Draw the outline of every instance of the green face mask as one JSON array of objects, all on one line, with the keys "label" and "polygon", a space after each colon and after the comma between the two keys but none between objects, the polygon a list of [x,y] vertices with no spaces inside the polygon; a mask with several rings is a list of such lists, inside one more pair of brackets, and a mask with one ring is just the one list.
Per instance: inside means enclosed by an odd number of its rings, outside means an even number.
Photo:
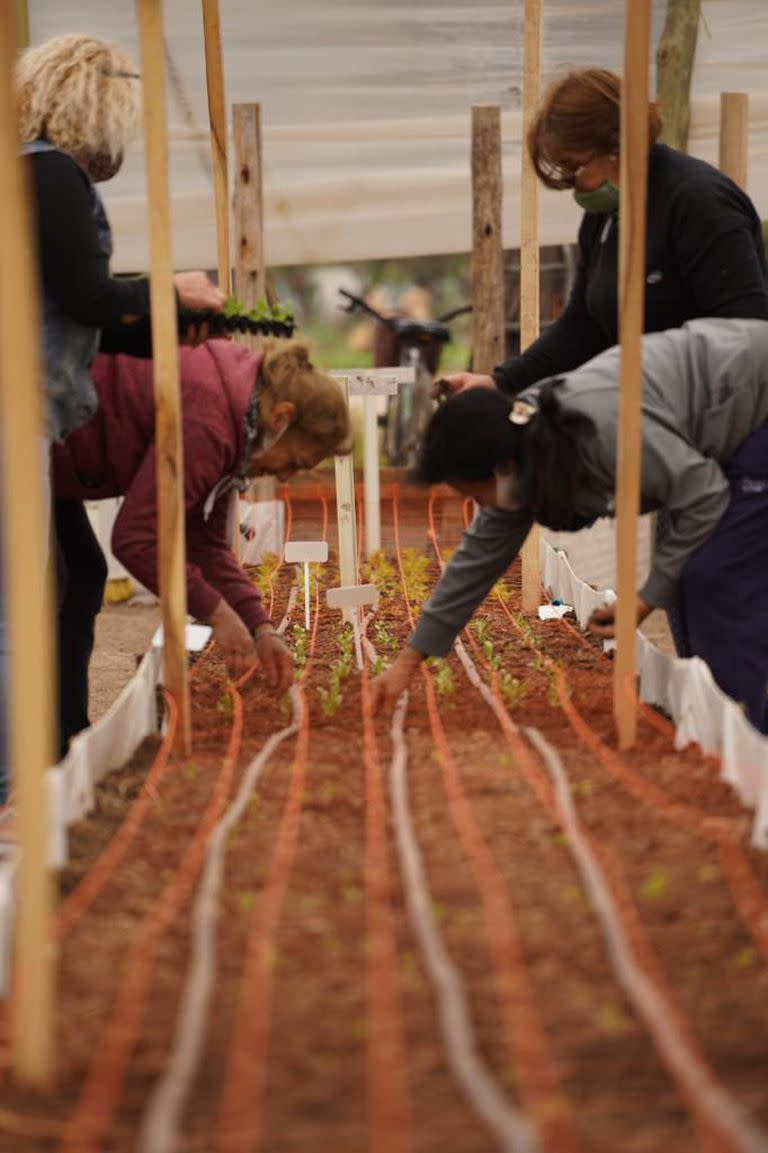
[{"label": "green face mask", "polygon": [[573,195],[576,202],[586,212],[602,214],[609,214],[617,212],[619,207],[619,188],[606,179],[598,188],[590,191],[574,190]]}]

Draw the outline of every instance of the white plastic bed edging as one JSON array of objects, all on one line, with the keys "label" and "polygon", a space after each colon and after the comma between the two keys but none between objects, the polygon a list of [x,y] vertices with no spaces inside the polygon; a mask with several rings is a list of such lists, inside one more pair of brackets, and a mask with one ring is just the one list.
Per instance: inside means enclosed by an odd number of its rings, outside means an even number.
[{"label": "white plastic bed edging", "polygon": [[[675,745],[679,750],[692,742],[698,743],[704,753],[719,756],[721,763],[721,775],[737,792],[743,804],[756,810],[752,833],[752,843],[755,848],[768,849],[768,740],[751,725],[740,706],[717,687],[707,665],[700,658],[680,659],[664,653],[638,630],[637,635],[637,659],[641,699],[661,708],[672,717],[676,725]],[[593,590],[574,573],[565,554],[541,540],[542,584],[553,596],[573,605],[580,626],[584,626],[593,610],[616,598],[613,590]]]},{"label": "white plastic bed edging", "polygon": [[94,806],[94,786],[108,773],[124,764],[146,737],[157,731],[156,689],[158,684],[161,656],[158,650],[153,649],[145,654],[133,678],[128,682],[107,712],[93,725],[74,738],[67,754],[61,761],[47,771],[49,791],[49,866],[62,869],[67,863],[67,826],[78,820]]}]

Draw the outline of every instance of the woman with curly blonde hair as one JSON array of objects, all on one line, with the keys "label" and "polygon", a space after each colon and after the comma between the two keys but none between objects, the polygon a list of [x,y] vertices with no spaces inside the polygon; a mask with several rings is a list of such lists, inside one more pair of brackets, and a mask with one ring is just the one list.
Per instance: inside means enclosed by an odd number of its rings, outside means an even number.
[{"label": "woman with curly blonde hair", "polygon": [[[306,346],[298,342],[266,341],[258,354],[225,340],[212,340],[197,348],[180,350],[188,611],[212,626],[217,644],[234,676],[259,658],[271,688],[283,692],[292,682],[293,658],[275,631],[252,580],[242,570],[232,550],[227,528],[229,495],[255,476],[272,475],[283,481],[301,469],[310,470],[326,457],[351,450],[350,422],[347,405],[339,384],[313,365]],[[151,363],[124,356],[99,356],[93,368],[100,406],[94,418],[52,451],[56,526],[63,549],[67,579],[59,611],[59,647],[62,663],[60,717],[62,755],[70,737],[88,724],[88,667],[107,569],[82,502],[121,496],[122,501],[110,544],[115,557],[143,585],[157,591],[158,555],[153,392]]]},{"label": "woman with curly blonde hair", "polygon": [[[134,62],[113,44],[87,35],[66,35],[27,49],[18,59],[16,79],[17,123],[23,152],[30,157],[36,197],[40,270],[43,290],[46,380],[49,432],[58,441],[93,415],[96,399],[88,368],[98,347],[138,355],[151,355],[148,278],[117,280],[110,275],[111,231],[96,185],[118,173],[125,151],[138,132],[140,100],[139,76]],[[175,282],[181,308],[220,310],[224,296],[201,271],[176,275]]]},{"label": "woman with curly blonde hair", "polygon": [[[90,371],[97,349],[151,356],[148,278],[117,280],[110,273],[111,231],[96,184],[114,176],[121,166],[125,150],[137,132],[140,94],[137,67],[116,46],[88,35],[60,36],[25,51],[18,59],[16,81],[17,122],[22,151],[29,159],[36,205],[37,242],[42,300],[47,438],[59,442],[88,421],[97,409],[97,397]],[[180,308],[220,311],[225,297],[203,272],[186,272],[174,278]],[[5,650],[2,575],[0,570],[0,804],[5,798],[7,787],[4,738]],[[62,542],[57,519],[58,569],[63,571],[66,542]]]}]

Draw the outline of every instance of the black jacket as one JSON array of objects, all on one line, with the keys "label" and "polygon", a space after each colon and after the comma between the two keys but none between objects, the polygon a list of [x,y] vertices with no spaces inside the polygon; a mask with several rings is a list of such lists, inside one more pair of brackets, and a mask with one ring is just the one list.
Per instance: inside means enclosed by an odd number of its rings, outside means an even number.
[{"label": "black jacket", "polygon": [[[750,199],[729,179],[707,163],[658,144],[651,149],[649,159],[646,256],[645,333],[679,327],[689,320],[704,317],[768,319],[768,286],[760,220]],[[618,217],[586,212],[578,234],[580,256],[573,289],[563,313],[528,350],[495,369],[493,374],[500,390],[513,394],[543,378],[572,370],[618,342]]]}]

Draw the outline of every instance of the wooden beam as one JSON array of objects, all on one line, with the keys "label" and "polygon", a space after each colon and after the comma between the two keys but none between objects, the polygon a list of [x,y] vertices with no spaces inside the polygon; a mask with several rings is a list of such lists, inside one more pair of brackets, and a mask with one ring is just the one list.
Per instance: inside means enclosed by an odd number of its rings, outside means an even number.
[{"label": "wooden beam", "polygon": [[652,0],[625,0],[624,76],[622,90],[620,145],[620,197],[619,327],[621,348],[621,386],[617,454],[617,573],[616,652],[614,666],[614,711],[620,748],[633,746],[636,735],[636,634],[637,524],[640,504],[642,379],[641,374],[642,339],[644,321],[645,253],[648,152],[649,56]]},{"label": "wooden beam", "polygon": [[204,33],[207,89],[214,186],[216,221],[218,278],[221,289],[227,295],[231,295],[230,221],[227,151],[227,124],[219,0],[202,0],[203,27]]},{"label": "wooden beam", "polygon": [[499,105],[479,104],[472,107],[472,170],[473,244],[471,262],[473,318],[473,371],[486,374],[504,359],[504,309],[502,221],[501,128]]},{"label": "wooden beam", "polygon": [[2,520],[5,593],[0,611],[5,612],[8,646],[5,682],[8,729],[7,761],[16,795],[21,853],[16,886],[15,967],[12,1004],[12,1054],[14,1073],[20,1082],[42,1090],[51,1086],[54,1061],[53,1022],[55,963],[50,931],[53,891],[47,864],[49,812],[46,770],[54,761],[53,618],[47,570],[49,514],[47,456],[43,448],[44,426],[39,301],[35,236],[29,210],[32,194],[20,156],[14,110],[14,58],[17,41],[15,0],[0,0],[0,262],[0,451],[3,492],[17,494],[18,499],[3,500]]},{"label": "wooden beam", "polygon": [[164,681],[178,708],[178,743],[186,755],[191,748],[191,726],[188,677],[185,645],[186,601],[184,467],[178,358],[176,305],[172,281],[173,269],[170,226],[165,64],[161,0],[136,0],[143,83],[144,136],[149,223],[151,276],[151,314],[155,393],[158,512],[159,586],[164,637]]},{"label": "wooden beam", "polygon": [[27,47],[30,43],[30,25],[28,0],[15,0],[15,29],[14,40],[19,51]]},{"label": "wooden beam", "polygon": [[238,298],[251,309],[258,298],[266,298],[266,278],[263,239],[263,202],[261,109],[259,104],[234,104],[233,109],[233,128],[236,176],[235,185],[235,217],[236,239],[235,268],[235,288]]},{"label": "wooden beam", "polygon": [[690,90],[695,58],[701,12],[701,0],[667,0],[666,19],[656,52],[657,81],[657,97],[662,118],[661,141],[681,151],[687,151],[690,120]]},{"label": "wooden beam", "polygon": [[749,127],[749,97],[747,93],[729,92],[722,92],[720,104],[719,166],[721,171],[742,188],[746,190],[748,165]]},{"label": "wooden beam", "polygon": [[[522,351],[538,338],[540,329],[539,185],[538,178],[527,148],[527,134],[539,105],[541,80],[543,28],[543,0],[525,0],[524,56],[523,63],[523,92],[521,198],[520,309],[520,339]],[[522,609],[527,612],[535,611],[541,599],[540,554],[540,531],[538,525],[533,525],[522,550]]]}]

